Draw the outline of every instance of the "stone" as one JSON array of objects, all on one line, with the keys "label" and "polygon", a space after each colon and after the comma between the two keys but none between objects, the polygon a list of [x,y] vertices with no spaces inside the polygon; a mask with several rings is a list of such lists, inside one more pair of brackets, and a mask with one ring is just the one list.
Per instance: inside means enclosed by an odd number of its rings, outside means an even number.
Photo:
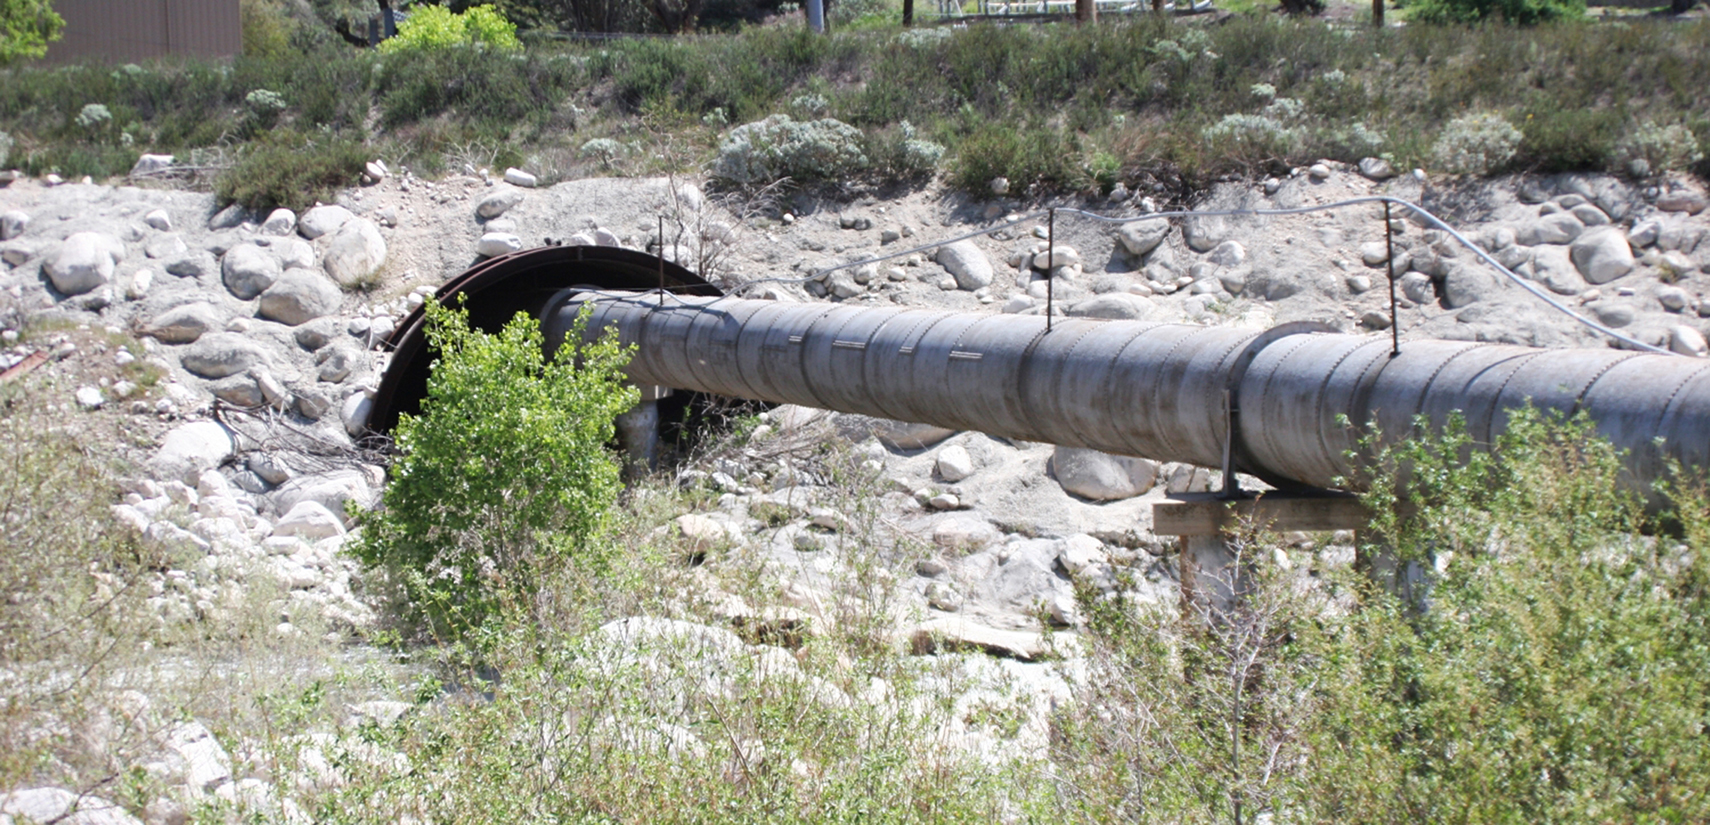
[{"label": "stone", "polygon": [[125,259],[125,248],[123,242],[113,235],[100,232],[78,232],[67,237],[56,252],[45,261],[44,268],[56,290],[69,297],[89,292],[110,283],[116,264]]},{"label": "stone", "polygon": [[845,269],[832,274],[826,283],[826,287],[833,296],[840,299],[852,298],[865,292],[864,288],[856,282],[854,274]]},{"label": "stone", "polygon": [[1330,168],[1326,164],[1320,163],[1311,165],[1308,169],[1309,177],[1314,181],[1322,181],[1328,178],[1331,172]]},{"label": "stone", "polygon": [[1157,480],[1158,466],[1155,462],[1140,458],[1117,456],[1091,449],[1057,446],[1054,450],[1050,463],[1050,470],[1065,491],[1077,496],[1096,501],[1106,501],[1130,498],[1143,494],[1153,486]]},{"label": "stone", "polygon": [[1475,264],[1469,263],[1458,263],[1451,267],[1444,280],[1444,299],[1449,308],[1460,308],[1489,298],[1503,288],[1503,279],[1482,263]]},{"label": "stone", "polygon": [[1655,244],[1659,237],[1661,229],[1661,222],[1653,218],[1637,222],[1627,233],[1627,239],[1630,246],[1634,249],[1641,249]]},{"label": "stone", "polygon": [[722,523],[704,515],[690,513],[678,516],[673,521],[678,530],[690,545],[690,550],[699,553],[716,548],[729,540],[729,535]]},{"label": "stone", "polygon": [[144,176],[161,172],[170,169],[175,161],[175,156],[166,154],[148,154],[144,153],[138,158],[129,174],[133,176]]},{"label": "stone", "polygon": [[343,225],[333,236],[323,258],[324,269],[341,287],[350,288],[358,286],[379,269],[386,259],[387,247],[378,227],[371,221],[363,218],[354,218]]},{"label": "stone", "polygon": [[499,232],[489,232],[482,235],[477,243],[476,250],[477,254],[487,257],[494,257],[521,250],[524,246],[521,240],[516,234]]},{"label": "stone", "polygon": [[368,418],[372,408],[372,395],[366,391],[354,393],[347,397],[341,407],[341,420],[348,434],[355,436],[361,436],[366,430]]},{"label": "stone", "polygon": [[130,300],[139,300],[146,296],[154,281],[155,275],[153,270],[144,269],[134,272],[125,288],[125,297]]},{"label": "stone", "polygon": [[897,421],[886,419],[873,419],[871,423],[871,434],[883,444],[894,449],[905,450],[921,449],[935,445],[955,434],[955,430],[928,424]]},{"label": "stone", "polygon": [[1369,179],[1376,181],[1386,180],[1393,177],[1395,173],[1390,163],[1382,158],[1368,157],[1360,160],[1358,164],[1358,168],[1361,174]]},{"label": "stone", "polygon": [[1665,310],[1671,312],[1682,312],[1691,302],[1691,298],[1685,290],[1674,286],[1662,286],[1657,289],[1656,297]]},{"label": "stone", "polygon": [[1569,211],[1586,227],[1602,226],[1610,223],[1609,216],[1596,206],[1589,203],[1573,206]]},{"label": "stone", "polygon": [[1367,266],[1378,267],[1389,261],[1389,246],[1383,241],[1374,241],[1362,245],[1360,252],[1362,262]]},{"label": "stone", "polygon": [[1582,276],[1591,284],[1604,284],[1626,275],[1634,269],[1635,261],[1623,231],[1613,226],[1593,229],[1576,239],[1570,248],[1571,259]]},{"label": "stone", "polygon": [[351,374],[358,360],[357,352],[346,346],[336,346],[322,349],[317,353],[316,362],[318,367],[317,376],[319,381],[329,383],[338,383],[343,381]]},{"label": "stone", "polygon": [[1376,331],[1388,329],[1391,324],[1391,318],[1385,313],[1378,310],[1368,310],[1361,315],[1359,320],[1362,327]]},{"label": "stone", "polygon": [[621,239],[612,231],[603,227],[597,227],[592,231],[592,235],[595,245],[618,248],[622,246]]},{"label": "stone", "polygon": [[481,220],[488,220],[499,217],[524,200],[526,194],[514,188],[507,186],[497,188],[478,202],[476,209],[476,217]]},{"label": "stone", "polygon": [[1232,267],[1238,266],[1245,261],[1246,255],[1245,247],[1237,241],[1227,240],[1215,247],[1209,255],[1207,260],[1219,266]]},{"label": "stone", "polygon": [[1031,263],[1033,268],[1043,271],[1053,271],[1065,267],[1079,268],[1082,264],[1082,256],[1071,246],[1063,244],[1058,244],[1048,252],[1042,252],[1034,256]]},{"label": "stone", "polygon": [[161,232],[171,232],[173,226],[170,214],[163,209],[156,209],[145,214],[143,220],[146,225]]},{"label": "stone", "polygon": [[57,825],[142,825],[141,821],[137,819],[120,806],[101,797],[86,793],[76,793],[58,788],[44,787],[16,790],[0,794],[0,823],[53,823]]},{"label": "stone", "polygon": [[376,160],[364,163],[363,175],[367,183],[377,183],[386,179],[389,175],[389,169],[383,161]]},{"label": "stone", "polygon": [[978,624],[963,618],[946,616],[929,619],[906,632],[906,639],[911,651],[917,655],[925,655],[942,650],[949,651],[973,649],[995,656],[1026,661],[1038,659],[1051,652],[1038,632],[1001,630]]},{"label": "stone", "polygon": [[962,505],[960,497],[953,493],[942,493],[928,497],[927,505],[935,510],[953,510],[960,509]]},{"label": "stone", "polygon": [[1710,201],[1702,194],[1685,191],[1675,191],[1660,194],[1655,201],[1655,205],[1658,210],[1666,212],[1683,212],[1693,216],[1705,210]]},{"label": "stone", "polygon": [[1562,295],[1577,295],[1585,291],[1588,285],[1573,263],[1568,249],[1560,246],[1546,245],[1534,248],[1533,265],[1533,277],[1552,291]]},{"label": "stone", "polygon": [[245,371],[244,373],[225,377],[211,382],[207,387],[216,398],[237,407],[250,409],[259,408],[266,405],[267,401],[265,394],[252,373]]},{"label": "stone", "polygon": [[149,259],[166,260],[176,260],[183,257],[189,253],[189,248],[180,235],[173,233],[163,233],[147,239],[144,245],[145,254]]},{"label": "stone", "polygon": [[1227,220],[1220,216],[1206,216],[1185,218],[1182,225],[1184,239],[1191,250],[1198,252],[1207,252],[1228,238],[1231,231]]},{"label": "stone", "polygon": [[277,454],[258,452],[251,452],[246,462],[247,468],[270,485],[277,485],[286,482],[291,476],[290,468]]},{"label": "stone", "polygon": [[343,301],[343,292],[325,276],[311,269],[296,268],[286,270],[258,299],[258,314],[263,317],[293,326],[336,312]]},{"label": "stone", "polygon": [[15,210],[0,213],[0,241],[10,240],[19,236],[26,230],[30,222],[30,216],[26,213]]},{"label": "stone", "polygon": [[1117,292],[1099,295],[1079,301],[1068,307],[1067,314],[1071,316],[1109,319],[1116,320],[1143,320],[1152,316],[1156,310],[1154,304],[1146,298],[1131,293]]},{"label": "stone", "polygon": [[971,241],[965,240],[949,244],[939,249],[936,260],[955,280],[960,289],[971,291],[988,286],[993,281],[993,267],[983,251]]},{"label": "stone", "polygon": [[94,410],[99,408],[105,403],[105,399],[99,389],[91,386],[83,386],[75,391],[74,397],[79,406],[87,410]]},{"label": "stone", "polygon": [[183,781],[194,792],[209,792],[232,779],[231,758],[208,729],[200,723],[192,721],[176,724],[166,738],[166,747],[181,760],[180,770]]},{"label": "stone", "polygon": [[525,171],[512,167],[506,169],[503,176],[505,182],[514,186],[529,188],[537,187],[538,180],[536,176]]},{"label": "stone", "polygon": [[1063,547],[1059,555],[1059,562],[1071,575],[1081,575],[1098,565],[1108,564],[1109,559],[1102,542],[1092,536],[1082,533],[1077,533],[1064,540]]},{"label": "stone", "polygon": [[302,500],[297,503],[274,524],[272,535],[299,538],[309,541],[344,535],[346,531],[343,520],[318,501]]},{"label": "stone", "polygon": [[1584,224],[1571,212],[1563,211],[1544,216],[1534,223],[1524,228],[1520,234],[1519,242],[1527,245],[1548,244],[1569,244],[1585,230]]},{"label": "stone", "polygon": [[278,512],[288,513],[304,502],[314,502],[342,520],[348,502],[355,502],[358,507],[365,508],[372,504],[375,496],[366,473],[355,469],[342,469],[319,474],[293,478],[282,484],[267,496]]},{"label": "stone", "polygon": [[1587,305],[1601,323],[1611,327],[1622,327],[1631,323],[1635,318],[1636,314],[1633,308],[1626,304],[1608,300],[1599,300]]},{"label": "stone", "polygon": [[1678,279],[1688,277],[1696,267],[1695,263],[1685,254],[1677,250],[1671,250],[1662,254],[1657,262],[1660,270],[1668,277]]},{"label": "stone", "polygon": [[212,215],[207,222],[208,229],[215,231],[236,227],[244,223],[248,217],[248,212],[240,204],[232,203]]},{"label": "stone", "polygon": [[1684,355],[1703,358],[1710,355],[1710,346],[1702,332],[1693,327],[1684,325],[1676,325],[1670,330],[1669,347],[1671,351]]},{"label": "stone", "polygon": [[338,205],[324,205],[311,208],[302,214],[297,221],[297,231],[302,237],[312,240],[336,231],[356,216],[346,208]]},{"label": "stone", "polygon": [[200,421],[181,425],[168,432],[161,444],[146,464],[156,477],[164,480],[181,481],[187,478],[196,479],[203,471],[217,467],[233,454],[235,446],[232,436],[222,425],[211,421]]},{"label": "stone", "polygon": [[255,298],[272,285],[282,273],[282,267],[276,257],[266,249],[252,244],[240,244],[227,252],[221,262],[222,280],[232,295],[242,300],[249,300]]},{"label": "stone", "polygon": [[342,322],[335,318],[323,318],[301,324],[294,334],[294,339],[300,347],[307,351],[313,352],[325,346],[336,337],[339,333]]},{"label": "stone", "polygon": [[936,581],[928,584],[924,594],[930,607],[934,609],[946,612],[958,612],[966,601],[964,595],[949,583]]},{"label": "stone", "polygon": [[935,467],[938,476],[946,482],[955,483],[974,475],[975,467],[972,457],[965,448],[959,445],[952,445],[939,452]]},{"label": "stone", "polygon": [[1418,272],[1409,272],[1401,278],[1399,284],[1403,293],[1408,300],[1419,305],[1425,305],[1435,303],[1437,299],[1432,279],[1428,276]]},{"label": "stone", "polygon": [[1153,251],[1168,237],[1171,227],[1166,220],[1159,219],[1128,222],[1121,225],[1117,231],[1117,239],[1128,253],[1135,256],[1143,256]]},{"label": "stone", "polygon": [[187,346],[181,357],[181,363],[187,371],[204,378],[217,379],[244,372],[253,366],[265,365],[268,356],[262,345],[252,338],[236,333],[218,332],[201,335],[194,343]]},{"label": "stone", "polygon": [[260,230],[262,234],[273,236],[286,236],[296,232],[297,216],[292,210],[285,208],[277,208],[271,212],[261,225]]},{"label": "stone", "polygon": [[967,551],[973,551],[1002,540],[1002,533],[993,525],[985,519],[969,514],[958,514],[943,517],[935,526],[932,533],[932,540],[936,546]]},{"label": "stone", "polygon": [[280,264],[282,269],[309,269],[315,267],[315,254],[313,244],[293,236],[273,239],[268,247]]},{"label": "stone", "polygon": [[167,273],[180,278],[200,278],[217,270],[218,266],[213,256],[204,252],[195,252],[175,259],[166,264],[165,269]]}]

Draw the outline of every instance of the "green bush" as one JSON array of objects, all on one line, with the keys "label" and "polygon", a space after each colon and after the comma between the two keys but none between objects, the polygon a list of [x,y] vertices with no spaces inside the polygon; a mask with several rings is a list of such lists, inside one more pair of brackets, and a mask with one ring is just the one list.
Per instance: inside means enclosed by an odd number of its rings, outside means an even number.
[{"label": "green bush", "polygon": [[984,124],[960,141],[951,168],[953,179],[960,186],[973,192],[989,192],[989,183],[994,177],[1007,177],[1021,191],[1034,184],[1049,188],[1074,186],[1080,174],[1077,163],[1081,154],[1073,139],[1048,128],[1019,129],[1008,123],[992,122]]},{"label": "green bush", "polygon": [[1562,20],[1578,20],[1585,16],[1586,0],[1419,0],[1408,5],[1409,20],[1433,24],[1477,23],[1488,20],[1500,20],[1521,25],[1529,25]]},{"label": "green bush", "polygon": [[516,27],[490,5],[473,6],[460,15],[443,6],[418,4],[401,24],[396,35],[380,43],[380,51],[387,55],[410,51],[436,51],[461,46],[470,46],[503,50],[516,50],[522,47],[515,34]]},{"label": "green bush", "polygon": [[1442,170],[1454,173],[1491,174],[1503,168],[1517,153],[1524,135],[1497,113],[1481,113],[1456,118],[1446,126],[1433,147],[1433,158]]},{"label": "green bush", "polygon": [[740,184],[768,184],[786,177],[802,181],[842,178],[866,171],[871,163],[863,150],[864,136],[859,129],[832,118],[799,122],[784,114],[776,114],[762,120],[736,127],[721,141],[713,172],[717,177]]},{"label": "green bush", "polygon": [[[1248,536],[1235,543],[1247,595],[1234,607],[1218,607],[1202,587],[1185,607],[1085,595],[1093,653],[1087,691],[1064,721],[1058,760],[1072,779],[1066,799],[1085,821],[1107,821],[1111,813],[1160,821],[1211,822],[1263,815],[1304,822],[1688,822],[1710,817],[1709,695],[1703,665],[1710,660],[1710,507],[1701,480],[1671,488],[1680,537],[1655,532],[1642,497],[1624,486],[1622,458],[1584,419],[1566,423],[1523,409],[1489,451],[1476,449],[1461,423],[1382,451],[1366,503],[1377,515],[1368,536],[1385,536],[1384,544],[1364,544],[1352,566]],[[1396,587],[1393,571],[1411,566],[1424,575],[1411,589]]]},{"label": "green bush", "polygon": [[251,143],[244,149],[235,165],[219,174],[215,182],[215,193],[222,202],[234,202],[256,211],[282,206],[299,212],[318,202],[332,202],[338,189],[356,184],[370,153],[360,142],[329,136],[301,139],[288,134],[269,138],[264,142]]},{"label": "green bush", "polygon": [[[614,432],[613,418],[636,403],[636,390],[624,386],[621,370],[628,356],[610,336],[591,346],[564,345],[547,361],[538,321],[520,314],[495,335],[469,328],[466,312],[428,304],[428,342],[438,353],[419,416],[405,416],[394,431],[400,455],[379,509],[363,516],[363,533],[353,552],[365,563],[390,572],[410,600],[409,616],[443,637],[457,637],[481,627],[506,604],[524,604],[567,555],[592,552],[620,486],[617,463],[605,447]],[[580,341],[580,324],[567,340]]]}]

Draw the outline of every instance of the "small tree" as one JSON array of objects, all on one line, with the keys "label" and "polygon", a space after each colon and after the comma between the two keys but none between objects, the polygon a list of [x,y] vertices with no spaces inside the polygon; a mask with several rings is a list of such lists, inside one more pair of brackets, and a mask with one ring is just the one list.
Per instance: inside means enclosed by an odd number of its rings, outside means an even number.
[{"label": "small tree", "polygon": [[591,549],[620,488],[618,463],[605,447],[614,434],[613,418],[637,402],[636,390],[623,386],[622,368],[629,357],[611,335],[590,346],[577,346],[585,317],[551,360],[545,359],[539,322],[521,313],[495,335],[470,329],[466,312],[429,303],[428,340],[437,353],[420,416],[403,415],[395,431],[400,457],[379,509],[363,516],[364,532],[354,551],[365,564],[389,570],[409,601],[407,615],[441,636],[459,636],[479,627],[502,607],[533,595],[541,580],[569,554]]},{"label": "small tree", "polygon": [[60,39],[65,20],[53,12],[49,0],[0,0],[0,67],[22,59],[42,57],[46,52],[47,45]]}]

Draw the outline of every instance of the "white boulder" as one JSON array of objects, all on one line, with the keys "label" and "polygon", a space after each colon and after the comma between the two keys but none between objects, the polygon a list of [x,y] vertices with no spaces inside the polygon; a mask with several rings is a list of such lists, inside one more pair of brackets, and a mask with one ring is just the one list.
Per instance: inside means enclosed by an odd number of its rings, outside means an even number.
[{"label": "white boulder", "polygon": [[125,245],[115,236],[100,232],[79,232],[67,237],[60,247],[45,263],[44,267],[55,289],[68,296],[83,294],[110,282],[116,265],[125,258]]}]

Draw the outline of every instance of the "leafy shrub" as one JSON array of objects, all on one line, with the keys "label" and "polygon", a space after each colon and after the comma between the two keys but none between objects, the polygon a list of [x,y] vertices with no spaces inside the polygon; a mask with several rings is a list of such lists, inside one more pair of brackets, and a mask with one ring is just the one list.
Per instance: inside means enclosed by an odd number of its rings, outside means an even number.
[{"label": "leafy shrub", "polygon": [[981,125],[959,143],[952,165],[952,175],[958,185],[970,191],[989,192],[989,183],[995,177],[1006,177],[1023,190],[1031,186],[1067,186],[1079,181],[1078,163],[1080,152],[1073,140],[1049,128],[1036,128],[1023,131],[1008,123],[990,122]]},{"label": "leafy shrub", "polygon": [[277,93],[266,89],[257,89],[248,93],[245,98],[245,103],[256,126],[269,129],[277,123],[279,115],[287,106],[283,97]]},{"label": "leafy shrub", "polygon": [[1384,150],[1386,139],[1382,132],[1372,129],[1362,122],[1355,121],[1352,125],[1341,128],[1328,128],[1319,132],[1317,138],[1322,144],[1327,154],[1341,160],[1352,161],[1380,155]]},{"label": "leafy shrub", "polygon": [[242,0],[240,7],[242,54],[247,57],[256,58],[276,59],[288,56],[291,50],[291,35],[295,27],[283,10],[278,6],[265,0]]},{"label": "leafy shrub", "polygon": [[287,135],[249,144],[232,167],[222,172],[215,181],[215,193],[223,202],[235,202],[252,209],[263,210],[281,206],[300,211],[319,201],[331,203],[337,190],[355,184],[370,154],[361,143],[352,140],[323,136],[308,141],[298,141]]},{"label": "leafy shrub", "polygon": [[75,118],[75,124],[87,132],[93,133],[105,128],[112,122],[113,118],[111,111],[104,105],[97,103],[92,103],[84,105]]},{"label": "leafy shrub", "polygon": [[1284,125],[1276,119],[1264,115],[1244,114],[1228,114],[1216,123],[1202,130],[1202,136],[1209,141],[1226,141],[1248,146],[1274,148],[1285,154],[1299,138],[1299,130]]},{"label": "leafy shrub", "polygon": [[625,153],[625,146],[620,142],[611,138],[596,138],[586,141],[580,148],[580,155],[584,158],[599,160],[602,165],[609,168],[613,161]]},{"label": "leafy shrub", "polygon": [[909,178],[929,175],[935,172],[947,151],[943,145],[923,138],[909,121],[904,120],[892,131],[870,134],[865,143],[865,154],[871,159],[873,170],[897,178]]},{"label": "leafy shrub", "polygon": [[803,180],[832,179],[859,173],[869,168],[869,158],[862,152],[863,135],[859,129],[832,118],[799,122],[784,114],[776,114],[762,120],[736,127],[721,142],[713,171],[716,176],[739,184],[765,184],[787,177]]},{"label": "leafy shrub", "polygon": [[18,60],[40,57],[46,53],[47,44],[60,39],[64,24],[64,19],[52,11],[50,0],[7,0],[0,8],[0,67]]},{"label": "leafy shrub", "polygon": [[1501,20],[1521,25],[1529,25],[1560,20],[1576,20],[1585,17],[1586,0],[1420,0],[1416,4],[1410,5],[1409,19],[1434,24],[1475,23],[1487,20]]},{"label": "leafy shrub", "polygon": [[353,552],[366,564],[392,572],[410,599],[412,614],[441,635],[457,636],[478,628],[512,598],[525,601],[569,554],[591,550],[619,489],[618,465],[604,447],[614,434],[613,418],[636,403],[636,390],[623,386],[622,368],[628,357],[611,336],[592,346],[578,346],[582,322],[550,361],[545,358],[539,322],[521,313],[495,335],[469,328],[467,312],[430,303],[427,310],[429,343],[438,353],[419,416],[405,416],[394,431],[400,453],[380,509],[363,516],[364,531]]},{"label": "leafy shrub", "polygon": [[437,51],[459,46],[471,46],[507,50],[521,49],[521,45],[515,35],[516,27],[490,5],[473,6],[461,14],[452,13],[447,7],[433,5],[417,5],[400,26],[397,35],[382,42],[380,46],[381,53],[388,54],[410,51]]},{"label": "leafy shrub", "polygon": [[1616,155],[1619,170],[1637,177],[1644,177],[1665,172],[1686,170],[1705,158],[1698,144],[1698,139],[1689,128],[1681,124],[1660,125],[1648,120],[1639,125],[1617,144]]},{"label": "leafy shrub", "polygon": [[1492,112],[1459,117],[1450,122],[1442,132],[1432,150],[1434,160],[1442,170],[1454,173],[1489,174],[1500,169],[1514,157],[1524,135],[1501,116]]}]

